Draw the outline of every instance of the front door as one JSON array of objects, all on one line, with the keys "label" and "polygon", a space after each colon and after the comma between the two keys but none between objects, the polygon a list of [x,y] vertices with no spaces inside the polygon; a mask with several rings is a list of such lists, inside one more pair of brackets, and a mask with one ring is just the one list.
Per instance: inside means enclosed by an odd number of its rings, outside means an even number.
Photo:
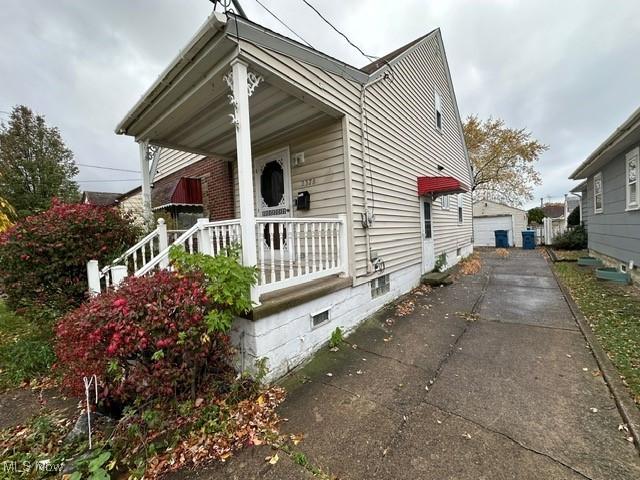
[{"label": "front door", "polygon": [[433,237],[432,212],[432,201],[425,198],[420,198],[420,203],[422,242],[422,273],[431,272],[435,266],[435,253]]},{"label": "front door", "polygon": [[256,158],[254,162],[254,173],[257,211],[257,217],[265,217],[269,219],[273,219],[273,223],[264,223],[262,238],[266,252],[270,254],[272,242],[276,258],[284,254],[288,256],[288,247],[294,243],[287,241],[288,232],[284,225],[278,224],[280,218],[291,216],[291,181],[289,152],[287,148]]}]

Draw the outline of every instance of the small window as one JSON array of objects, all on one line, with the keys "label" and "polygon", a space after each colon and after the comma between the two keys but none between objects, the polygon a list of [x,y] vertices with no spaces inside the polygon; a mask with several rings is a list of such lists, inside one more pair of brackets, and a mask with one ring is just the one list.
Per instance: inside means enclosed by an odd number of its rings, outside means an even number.
[{"label": "small window", "polygon": [[390,291],[390,281],[389,274],[385,274],[371,281],[371,297],[374,298],[378,297],[387,293]]},{"label": "small window", "polygon": [[436,128],[440,131],[442,130],[443,119],[442,110],[442,105],[441,98],[438,92],[436,90],[435,95],[434,103],[435,105],[435,124]]},{"label": "small window", "polygon": [[594,213],[602,213],[603,209],[603,188],[602,173],[599,173],[594,176]]},{"label": "small window", "polygon": [[431,209],[431,202],[423,202],[424,226],[424,234],[426,239],[432,238],[432,232]]},{"label": "small window", "polygon": [[450,207],[450,196],[448,195],[444,195],[440,197],[441,199],[441,205],[442,209],[444,209],[448,210]]},{"label": "small window", "polygon": [[638,172],[640,160],[640,148],[637,147],[626,155],[626,205],[627,209],[638,209],[640,206],[640,194],[638,190]]},{"label": "small window", "polygon": [[318,327],[319,326],[329,321],[330,318],[329,313],[329,309],[326,310],[312,315],[311,316],[312,328]]},{"label": "small window", "polygon": [[464,198],[462,193],[459,193],[458,196],[457,200],[458,212],[458,222],[461,223],[463,222],[463,206]]}]

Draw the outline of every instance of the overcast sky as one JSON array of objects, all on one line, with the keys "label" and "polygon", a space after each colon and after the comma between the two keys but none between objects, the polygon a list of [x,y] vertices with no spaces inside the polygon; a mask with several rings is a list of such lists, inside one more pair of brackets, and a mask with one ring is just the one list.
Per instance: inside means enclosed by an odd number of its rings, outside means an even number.
[{"label": "overcast sky", "polygon": [[[550,146],[538,165],[545,183],[536,190],[534,204],[542,197],[560,198],[573,183],[566,176],[640,104],[640,2],[633,0],[531,0],[527,1],[505,0],[310,0],[367,53],[380,56],[437,27],[441,28],[462,117],[476,113],[482,117],[502,117],[510,126],[530,128],[536,138]],[[207,0],[2,0],[0,26],[0,111],[7,111],[17,104],[24,104],[45,115],[49,124],[59,127],[77,162],[138,170],[138,149],[132,138],[113,134],[115,126],[212,12],[212,4]],[[260,0],[315,47],[358,67],[368,62],[325,24],[300,0]],[[139,185],[139,174],[80,167],[79,183],[83,189],[122,192]],[[284,34],[291,35],[253,0],[240,0],[250,19]]]}]

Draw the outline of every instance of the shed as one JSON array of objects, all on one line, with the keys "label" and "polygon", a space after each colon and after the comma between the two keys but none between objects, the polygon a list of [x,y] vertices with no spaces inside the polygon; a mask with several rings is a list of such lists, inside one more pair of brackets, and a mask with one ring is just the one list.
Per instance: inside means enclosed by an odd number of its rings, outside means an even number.
[{"label": "shed", "polygon": [[474,246],[495,246],[494,230],[507,230],[509,235],[509,242],[511,246],[522,247],[522,240],[521,231],[526,230],[528,222],[527,211],[504,204],[488,200],[479,200],[473,203],[473,220]]}]

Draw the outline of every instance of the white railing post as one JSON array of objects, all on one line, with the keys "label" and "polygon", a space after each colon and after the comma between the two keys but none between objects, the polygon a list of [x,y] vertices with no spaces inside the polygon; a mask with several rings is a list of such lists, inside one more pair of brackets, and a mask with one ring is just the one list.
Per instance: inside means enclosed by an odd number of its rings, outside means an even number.
[{"label": "white railing post", "polygon": [[88,287],[90,295],[95,295],[100,294],[101,290],[100,281],[100,276],[99,265],[97,260],[91,260],[87,262],[87,271]]},{"label": "white railing post", "polygon": [[[242,259],[244,266],[257,266],[257,251],[255,214],[253,182],[253,171],[251,142],[248,81],[247,64],[238,59],[231,61],[232,68],[231,83],[233,95],[234,117],[236,140],[236,146],[239,188],[239,199],[242,245]],[[254,286],[251,291],[252,300],[258,304],[259,298],[257,290]]]},{"label": "white railing post", "polygon": [[347,216],[344,214],[339,214],[338,217],[340,222],[339,225],[339,238],[337,239],[338,243],[339,253],[339,260],[341,271],[341,276],[349,276],[349,263],[348,240]]},{"label": "white railing post", "polygon": [[122,265],[111,266],[111,274],[112,286],[116,287],[121,284],[128,274],[127,267],[128,266]]},{"label": "white railing post", "polygon": [[199,229],[198,234],[198,252],[209,255],[213,255],[212,246],[210,239],[210,233],[209,229],[207,225],[209,222],[209,218],[200,218],[196,221]]},{"label": "white railing post", "polygon": [[[158,244],[159,253],[163,251],[168,247],[168,240],[167,227],[164,218],[159,218],[157,222]],[[169,267],[169,261],[168,257],[162,259],[160,263],[160,268],[165,269]]]}]

